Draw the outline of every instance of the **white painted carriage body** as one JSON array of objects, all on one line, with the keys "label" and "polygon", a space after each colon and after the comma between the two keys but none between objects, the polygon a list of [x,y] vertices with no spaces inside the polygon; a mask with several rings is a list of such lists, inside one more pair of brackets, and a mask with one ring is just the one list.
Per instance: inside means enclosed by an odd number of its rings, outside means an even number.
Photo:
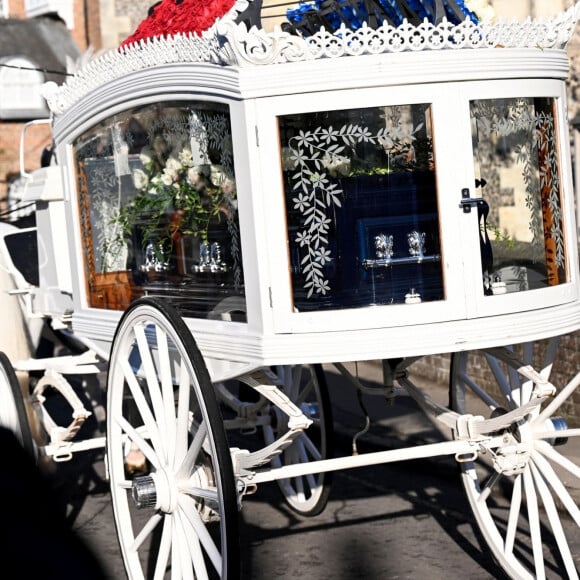
[{"label": "white painted carriage body", "polygon": [[[70,278],[74,307],[71,321],[75,332],[108,348],[121,312],[90,308],[83,257],[73,143],[85,130],[128,110],[170,100],[224,103],[228,108],[231,124],[243,262],[247,323],[192,318],[187,320],[216,379],[265,365],[303,362],[360,360],[466,350],[500,344],[515,343],[571,332],[580,326],[580,310],[571,157],[568,138],[565,82],[569,64],[564,48],[574,17],[571,10],[561,22],[554,23],[549,35],[544,28],[509,25],[497,41],[502,47],[473,47],[391,51],[372,54],[376,34],[369,34],[358,55],[332,56],[332,46],[320,49],[317,58],[283,34],[241,30],[222,23],[222,32],[229,34],[224,48],[204,47],[203,59],[193,50],[197,43],[183,38],[134,49],[125,55],[113,55],[49,96],[54,110],[54,129],[59,165],[45,171],[61,175],[63,200],[48,201],[46,208],[58,207],[58,221],[47,222],[48,230],[40,235],[55,241],[55,271],[68,287]],[[436,182],[432,194],[437,198],[443,295],[442,300],[305,311],[295,308],[292,292],[290,244],[282,179],[283,163],[278,124],[281,116],[326,111],[407,105],[428,102],[436,164]],[[546,97],[554,100],[566,282],[529,291],[484,297],[476,211],[465,213],[460,206],[463,188],[477,198],[469,105],[475,100],[514,99],[521,97]],[[519,34],[514,47],[502,46]],[[346,44],[334,51],[348,53]],[[50,182],[51,194],[59,187]],[[422,42],[434,39],[426,33]]]}]

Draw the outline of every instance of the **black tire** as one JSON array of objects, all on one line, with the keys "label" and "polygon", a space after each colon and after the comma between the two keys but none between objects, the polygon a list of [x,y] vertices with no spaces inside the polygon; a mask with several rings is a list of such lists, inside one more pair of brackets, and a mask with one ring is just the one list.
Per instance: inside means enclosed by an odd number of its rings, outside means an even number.
[{"label": "black tire", "polygon": [[12,365],[4,352],[0,352],[0,425],[9,429],[14,433],[19,442],[25,450],[31,457],[35,457],[35,448],[24,401],[23,396],[19,382]]}]

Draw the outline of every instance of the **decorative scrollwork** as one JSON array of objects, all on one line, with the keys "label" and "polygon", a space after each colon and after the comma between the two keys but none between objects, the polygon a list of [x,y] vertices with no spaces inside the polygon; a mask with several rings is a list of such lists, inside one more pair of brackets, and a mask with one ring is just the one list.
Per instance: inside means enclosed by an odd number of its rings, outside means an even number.
[{"label": "decorative scrollwork", "polygon": [[355,31],[342,27],[334,34],[322,29],[306,38],[277,30],[270,33],[252,26],[249,31],[244,23],[236,24],[236,17],[240,9],[247,7],[247,0],[238,0],[232,11],[200,36],[180,34],[167,38],[158,37],[107,53],[91,61],[74,76],[61,86],[48,82],[42,92],[54,114],[62,114],[85,95],[105,83],[137,71],[172,63],[210,63],[228,66],[254,66],[319,59],[401,52],[450,49],[467,49],[497,47],[563,49],[570,39],[580,12],[580,2],[554,18],[493,23],[483,22],[476,25],[468,19],[455,26],[445,19],[437,25],[425,21],[416,26],[406,21],[398,27],[385,24],[376,29],[364,25]]}]

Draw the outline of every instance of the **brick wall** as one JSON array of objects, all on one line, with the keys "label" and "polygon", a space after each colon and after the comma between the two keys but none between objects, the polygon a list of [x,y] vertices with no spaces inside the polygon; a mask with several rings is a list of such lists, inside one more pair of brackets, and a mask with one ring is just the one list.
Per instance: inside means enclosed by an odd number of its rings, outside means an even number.
[{"label": "brick wall", "polygon": [[26,16],[25,5],[25,0],[7,0],[8,10],[8,16],[11,18],[23,18]]},{"label": "brick wall", "polygon": [[[559,391],[580,371],[579,361],[580,331],[561,337],[558,354],[551,373],[550,380]],[[423,379],[448,385],[449,377],[450,354],[427,356],[412,365],[411,372]],[[468,371],[471,377],[488,392],[495,396],[499,396],[499,391],[492,375],[488,368],[483,356],[475,351],[469,362]],[[561,408],[558,414],[566,418],[570,426],[580,427],[580,386]],[[546,341],[538,341],[535,350],[535,356],[536,364],[542,357]]]},{"label": "brick wall", "polygon": [[[4,210],[9,182],[20,174],[19,159],[20,136],[23,124],[19,122],[5,122],[1,124],[0,135],[0,208]],[[45,125],[30,127],[26,134],[25,149],[25,170],[30,171],[39,167],[42,150],[51,143],[51,136],[49,128]]]}]

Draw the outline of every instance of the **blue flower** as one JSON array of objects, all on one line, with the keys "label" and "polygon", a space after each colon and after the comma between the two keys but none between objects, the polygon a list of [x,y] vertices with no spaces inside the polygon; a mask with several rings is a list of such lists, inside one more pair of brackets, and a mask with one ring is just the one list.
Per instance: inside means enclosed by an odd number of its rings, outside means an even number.
[{"label": "blue flower", "polygon": [[303,29],[313,32],[312,28],[316,26],[324,26],[334,31],[338,30],[342,24],[354,30],[360,28],[364,22],[371,25],[375,24],[379,26],[386,22],[395,26],[401,25],[405,19],[417,24],[425,19],[434,24],[438,24],[444,16],[453,24],[458,24],[467,18],[477,24],[479,19],[466,5],[464,0],[344,0],[335,0],[332,4],[325,0],[315,0],[315,2],[300,2],[298,8],[287,10],[287,19]]}]

